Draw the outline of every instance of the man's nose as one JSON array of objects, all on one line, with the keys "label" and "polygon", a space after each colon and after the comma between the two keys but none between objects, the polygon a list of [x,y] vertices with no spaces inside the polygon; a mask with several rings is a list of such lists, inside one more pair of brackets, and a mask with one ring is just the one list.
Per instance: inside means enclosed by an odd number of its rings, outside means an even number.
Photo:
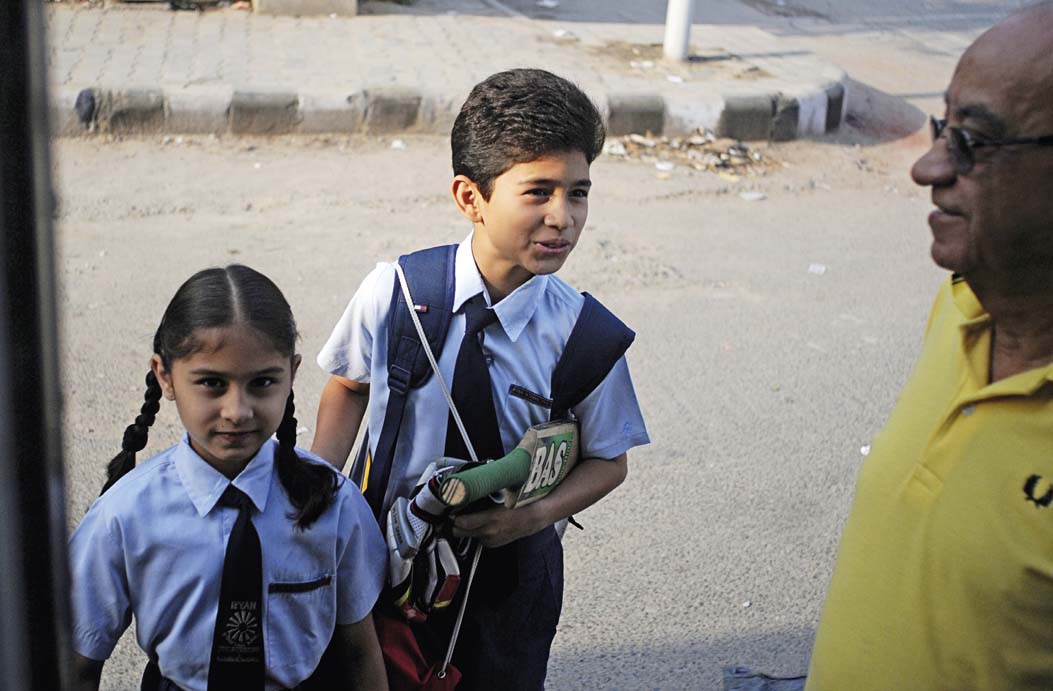
[{"label": "man's nose", "polygon": [[911,176],[915,183],[921,186],[936,186],[953,184],[957,176],[955,165],[945,138],[939,138],[932,143],[928,151],[919,158],[913,165],[911,169]]}]

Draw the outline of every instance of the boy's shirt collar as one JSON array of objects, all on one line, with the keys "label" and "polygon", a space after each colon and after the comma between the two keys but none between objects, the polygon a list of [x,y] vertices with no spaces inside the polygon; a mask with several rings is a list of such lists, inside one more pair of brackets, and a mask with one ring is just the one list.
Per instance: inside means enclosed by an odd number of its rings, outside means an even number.
[{"label": "boy's shirt collar", "polygon": [[263,512],[266,506],[270,488],[276,443],[272,440],[266,441],[257,453],[234,480],[230,480],[200,457],[191,447],[188,436],[185,434],[174,454],[175,465],[180,479],[199,515],[204,517],[213,509],[228,486],[232,484],[247,495],[259,512]]},{"label": "boy's shirt collar", "polygon": [[455,293],[452,308],[455,313],[461,309],[464,303],[476,295],[482,293],[487,304],[493,307],[501,326],[511,341],[515,342],[535,313],[547,286],[548,275],[536,275],[520,286],[497,304],[493,304],[475,262],[471,248],[473,233],[469,233],[468,237],[458,246],[455,262]]}]

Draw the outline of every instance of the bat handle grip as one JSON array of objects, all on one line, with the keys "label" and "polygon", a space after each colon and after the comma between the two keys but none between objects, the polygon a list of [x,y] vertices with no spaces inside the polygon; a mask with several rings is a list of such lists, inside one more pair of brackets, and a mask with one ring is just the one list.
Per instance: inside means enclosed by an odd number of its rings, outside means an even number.
[{"label": "bat handle grip", "polygon": [[526,450],[518,447],[505,456],[489,463],[449,475],[443,482],[440,489],[440,499],[450,507],[456,508],[472,503],[504,488],[520,485],[527,480],[530,472],[531,456]]}]

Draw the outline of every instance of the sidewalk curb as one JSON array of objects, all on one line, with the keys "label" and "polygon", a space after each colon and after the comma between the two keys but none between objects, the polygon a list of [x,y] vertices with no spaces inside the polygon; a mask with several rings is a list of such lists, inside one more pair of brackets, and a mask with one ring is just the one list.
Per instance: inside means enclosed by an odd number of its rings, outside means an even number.
[{"label": "sidewalk curb", "polygon": [[[78,91],[63,89],[52,96],[50,119],[54,137],[87,136],[94,133],[132,134],[197,134],[270,135],[326,133],[384,135],[403,133],[448,135],[464,95],[430,93],[406,87],[378,85],[349,93],[243,90],[227,87],[196,87],[172,90],[87,88]],[[671,99],[657,92],[611,92],[598,102],[611,135],[640,134],[685,135],[701,127],[735,139],[784,141],[837,131],[846,113],[845,83],[849,76],[837,68],[824,73],[825,82],[804,86],[791,86],[776,93],[747,91],[704,97],[693,94]]]},{"label": "sidewalk curb", "polygon": [[232,94],[229,110],[229,120],[230,132],[236,135],[260,135],[287,134],[296,131],[303,118],[300,111],[300,99],[297,93],[289,92],[236,91]]}]

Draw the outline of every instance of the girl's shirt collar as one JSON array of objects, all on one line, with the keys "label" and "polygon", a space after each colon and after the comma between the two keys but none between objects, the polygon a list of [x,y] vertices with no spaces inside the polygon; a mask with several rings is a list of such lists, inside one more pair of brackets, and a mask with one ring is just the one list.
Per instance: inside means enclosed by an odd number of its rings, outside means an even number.
[{"label": "girl's shirt collar", "polygon": [[174,452],[174,461],[179,477],[199,515],[204,517],[213,509],[228,486],[232,484],[247,495],[259,512],[264,512],[270,491],[275,451],[278,442],[270,438],[249,462],[240,474],[231,480],[210,465],[190,447],[189,436],[185,435]]}]

